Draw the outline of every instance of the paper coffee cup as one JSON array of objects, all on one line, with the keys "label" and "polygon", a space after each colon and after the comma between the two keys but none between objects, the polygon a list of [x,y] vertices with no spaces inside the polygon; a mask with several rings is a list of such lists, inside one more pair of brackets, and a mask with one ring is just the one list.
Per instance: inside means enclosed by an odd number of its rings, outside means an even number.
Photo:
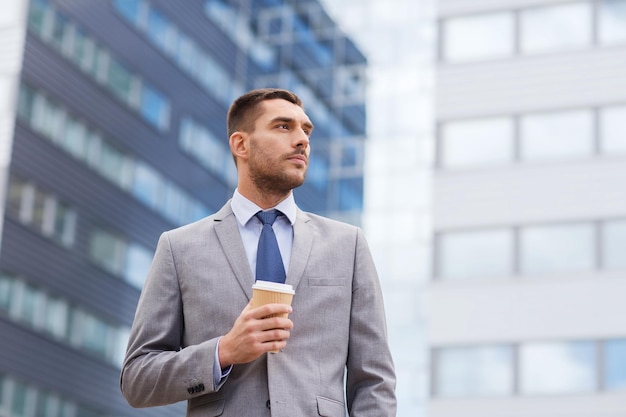
[{"label": "paper coffee cup", "polygon": [[[291,305],[292,300],[295,293],[292,286],[288,284],[284,284],[266,281],[256,281],[252,288],[253,290],[253,294],[251,306],[254,308],[267,304],[274,303],[286,304]],[[287,313],[283,314],[279,314],[268,316],[271,317],[279,316],[288,317]]]},{"label": "paper coffee cup", "polygon": [[[292,286],[288,284],[284,284],[266,281],[256,281],[252,288],[253,292],[251,307],[254,308],[267,304],[274,303],[286,304],[291,305],[292,300],[295,293]],[[266,317],[288,317],[288,313],[282,314],[275,314]],[[273,353],[279,353],[278,349],[270,352]]]}]

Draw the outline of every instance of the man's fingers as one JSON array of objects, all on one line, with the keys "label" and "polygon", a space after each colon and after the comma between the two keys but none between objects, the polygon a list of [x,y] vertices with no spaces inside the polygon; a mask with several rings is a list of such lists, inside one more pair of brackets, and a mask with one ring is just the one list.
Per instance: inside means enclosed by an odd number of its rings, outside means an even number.
[{"label": "man's fingers", "polygon": [[274,303],[269,303],[271,304],[266,304],[251,310],[243,309],[248,312],[255,318],[259,319],[270,316],[277,315],[285,314],[289,314],[293,311],[291,306],[286,304]]}]

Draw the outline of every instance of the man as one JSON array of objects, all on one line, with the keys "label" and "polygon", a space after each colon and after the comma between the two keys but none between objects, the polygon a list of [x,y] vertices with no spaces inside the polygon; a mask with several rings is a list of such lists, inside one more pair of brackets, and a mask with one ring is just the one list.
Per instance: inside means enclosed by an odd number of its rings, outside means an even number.
[{"label": "man", "polygon": [[[252,90],[235,101],[228,113],[229,144],[238,169],[238,186],[232,199],[215,214],[192,224],[165,233],[161,236],[138,306],[121,375],[121,390],[132,407],[147,407],[188,400],[187,416],[260,417],[303,417],[322,416],[345,417],[347,411],[351,417],[395,417],[396,409],[394,369],[386,338],[386,328],[381,291],[373,262],[361,229],[302,211],[295,205],[292,190],[303,183],[308,165],[310,137],[313,127],[298,97],[289,91],[277,89]],[[252,309],[250,303],[257,262],[257,244],[263,225],[254,214],[276,208],[280,212],[273,226],[288,284],[296,290],[292,305],[270,304]],[[289,313],[289,318],[268,316],[279,313]]]}]

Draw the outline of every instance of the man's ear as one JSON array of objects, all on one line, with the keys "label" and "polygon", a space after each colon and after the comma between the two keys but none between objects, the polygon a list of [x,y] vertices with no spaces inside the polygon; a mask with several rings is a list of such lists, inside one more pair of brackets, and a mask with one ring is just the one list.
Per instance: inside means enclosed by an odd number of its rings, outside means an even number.
[{"label": "man's ear", "polygon": [[245,132],[237,131],[230,136],[229,141],[229,145],[232,153],[235,158],[240,159],[247,159],[249,152],[249,137]]}]

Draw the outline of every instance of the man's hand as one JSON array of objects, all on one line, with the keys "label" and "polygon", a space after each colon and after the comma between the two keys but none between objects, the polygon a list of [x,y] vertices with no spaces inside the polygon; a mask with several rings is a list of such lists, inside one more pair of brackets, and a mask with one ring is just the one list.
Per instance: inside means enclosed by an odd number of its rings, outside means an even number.
[{"label": "man's hand", "polygon": [[224,368],[233,364],[247,363],[256,359],[266,352],[279,350],[284,348],[290,335],[290,331],[293,327],[293,323],[290,319],[281,317],[267,317],[276,314],[292,313],[291,306],[284,304],[268,304],[252,309],[249,303],[240,314],[230,331],[221,338],[219,346],[219,358],[221,367]]}]

